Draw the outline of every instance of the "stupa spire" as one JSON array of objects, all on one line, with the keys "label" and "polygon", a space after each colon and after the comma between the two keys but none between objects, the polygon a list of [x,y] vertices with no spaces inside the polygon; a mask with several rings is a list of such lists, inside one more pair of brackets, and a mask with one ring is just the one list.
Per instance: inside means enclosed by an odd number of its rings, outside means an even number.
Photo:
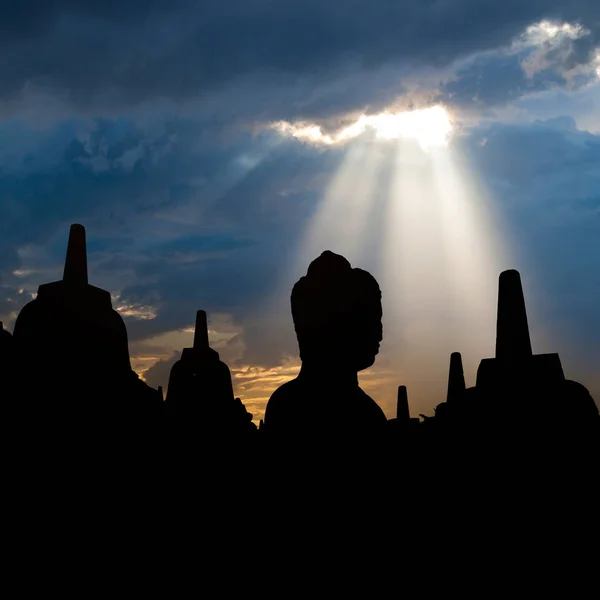
[{"label": "stupa spire", "polygon": [[88,285],[86,239],[86,235],[84,226],[79,224],[71,224],[68,245],[63,275],[63,281],[73,284],[80,285]]}]

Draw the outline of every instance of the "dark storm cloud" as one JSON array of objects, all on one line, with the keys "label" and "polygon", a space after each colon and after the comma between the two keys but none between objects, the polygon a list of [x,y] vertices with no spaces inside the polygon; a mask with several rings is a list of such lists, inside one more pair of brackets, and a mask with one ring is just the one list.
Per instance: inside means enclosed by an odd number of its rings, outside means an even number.
[{"label": "dark storm cloud", "polygon": [[[60,227],[74,219],[100,218],[112,228],[129,223],[132,218],[152,214],[165,207],[173,208],[192,199],[202,200],[202,189],[206,180],[235,175],[239,167],[232,163],[237,151],[242,153],[249,140],[238,139],[238,144],[233,150],[226,142],[216,145],[202,142],[209,128],[179,120],[164,119],[154,127],[142,127],[129,119],[95,119],[91,121],[61,125],[55,132],[39,132],[36,146],[13,149],[0,164],[0,190],[3,218],[0,222],[0,236],[5,243],[14,245],[45,241]],[[31,132],[22,127],[24,138]]]},{"label": "dark storm cloud", "polygon": [[43,90],[78,106],[103,106],[152,101],[163,97],[178,101],[198,96],[241,75],[260,76],[265,80],[289,85],[297,74],[324,82],[347,64],[368,71],[387,63],[407,62],[413,64],[444,65],[463,55],[504,45],[531,23],[546,17],[580,21],[597,32],[600,8],[596,0],[574,0],[568,3],[556,0],[510,0],[500,3],[495,0],[452,0],[390,1],[351,0],[325,2],[314,0],[271,2],[259,0],[151,2],[125,0],[110,2],[42,2],[16,2],[3,9],[0,71],[3,101],[18,101],[21,91]]},{"label": "dark storm cloud", "polygon": [[523,211],[537,210],[541,206],[547,208],[567,207],[576,214],[586,210],[586,200],[596,197],[600,188],[600,137],[589,132],[578,130],[574,119],[569,116],[527,124],[505,124],[497,123],[474,130],[469,137],[470,158],[475,169],[481,172],[490,186],[506,186],[496,189],[503,201]]},{"label": "dark storm cloud", "polygon": [[233,239],[227,235],[219,234],[214,234],[207,236],[197,235],[180,237],[161,243],[154,245],[148,253],[149,257],[156,259],[163,259],[168,262],[179,259],[184,262],[191,258],[198,255],[202,255],[207,252],[214,253],[228,252],[235,249],[248,247],[257,243],[253,240]]},{"label": "dark storm cloud", "polygon": [[[13,286],[27,286],[34,290],[41,283],[61,276],[69,223],[80,222],[87,226],[90,272],[97,284],[120,288],[130,284],[132,272],[148,279],[155,277],[152,261],[168,270],[175,261],[184,269],[208,256],[220,256],[237,248],[246,248],[254,243],[254,232],[242,234],[230,227],[223,230],[224,217],[216,225],[201,217],[250,168],[242,162],[253,143],[253,153],[261,144],[261,137],[238,136],[235,145],[222,137],[218,128],[178,119],[163,118],[141,125],[130,119],[99,119],[65,123],[48,131],[37,131],[10,122],[0,126],[5,144],[0,146],[0,283]],[[193,216],[168,217],[180,207],[191,210]],[[24,273],[13,275],[18,268]],[[20,256],[16,249],[26,250]]]}]

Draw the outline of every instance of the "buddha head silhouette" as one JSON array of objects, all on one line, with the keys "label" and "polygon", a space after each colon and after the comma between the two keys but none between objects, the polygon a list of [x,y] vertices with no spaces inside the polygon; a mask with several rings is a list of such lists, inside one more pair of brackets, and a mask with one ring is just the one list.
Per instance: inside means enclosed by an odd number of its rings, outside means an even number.
[{"label": "buddha head silhouette", "polygon": [[382,338],[382,315],[381,292],[376,279],[364,270],[352,267],[345,258],[330,251],[325,251],[309,265],[307,273],[294,285],[291,296],[291,309],[300,352],[300,357],[304,364],[342,365],[356,372],[373,366]]}]

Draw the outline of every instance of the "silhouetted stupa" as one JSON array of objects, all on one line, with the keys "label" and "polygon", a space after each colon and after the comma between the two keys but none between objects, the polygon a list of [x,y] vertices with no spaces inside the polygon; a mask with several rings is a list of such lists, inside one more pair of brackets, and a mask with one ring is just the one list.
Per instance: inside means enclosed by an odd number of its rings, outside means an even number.
[{"label": "silhouetted stupa", "polygon": [[[85,364],[87,369],[102,370],[108,369],[126,372],[131,370],[125,324],[117,311],[113,310],[110,293],[88,283],[85,228],[81,225],[71,225],[67,252],[62,280],[40,285],[35,299],[23,307],[15,323],[14,338],[20,347],[29,346],[37,355],[42,349],[55,355],[59,347],[63,354],[60,361],[72,364]],[[52,358],[46,355],[45,359]]]},{"label": "silhouetted stupa", "polygon": [[[547,390],[563,383],[565,379],[560,359],[558,353],[542,354],[533,354],[531,344],[523,290],[519,273],[515,270],[508,270],[500,274],[498,301],[496,347],[496,358],[483,359],[478,369],[476,386],[483,397],[496,395],[500,392],[510,390],[512,398],[525,393],[529,397],[538,397]],[[506,404],[511,403],[507,396]],[[523,405],[518,409],[526,409]]]},{"label": "silhouetted stupa", "polygon": [[397,401],[396,419],[400,422],[406,422],[410,421],[410,413],[406,386],[398,386]]},{"label": "silhouetted stupa", "polygon": [[449,372],[447,394],[446,402],[450,404],[461,401],[463,399],[466,388],[465,384],[464,373],[461,354],[458,352],[451,353]]},{"label": "silhouetted stupa", "polygon": [[455,352],[450,355],[450,360],[446,400],[435,407],[435,415],[437,420],[447,421],[451,420],[455,422],[463,417],[465,394],[466,389],[461,355],[459,352]]},{"label": "silhouetted stupa", "polygon": [[209,347],[207,316],[204,310],[197,311],[193,347],[183,349],[181,358],[173,365],[170,375],[166,401],[166,408],[175,427],[190,427],[197,430],[202,429],[205,433],[212,430],[215,434],[240,427],[246,429],[250,426],[255,429],[251,423],[252,415],[246,412],[244,405],[234,395],[231,374],[227,365],[221,361],[218,352]]},{"label": "silhouetted stupa", "polygon": [[[21,377],[23,384],[40,410],[60,411],[60,406],[69,411],[69,418],[90,418],[92,413],[97,422],[104,417],[117,424],[128,411],[137,418],[144,416],[138,412],[138,400],[152,400],[157,407],[158,393],[142,382],[131,368],[126,327],[121,315],[112,308],[110,293],[88,283],[85,228],[74,223],[71,227],[62,280],[40,285],[36,298],[23,307],[15,323],[14,340],[24,372]],[[52,395],[52,403],[46,396]],[[36,377],[27,377],[32,372]]]}]

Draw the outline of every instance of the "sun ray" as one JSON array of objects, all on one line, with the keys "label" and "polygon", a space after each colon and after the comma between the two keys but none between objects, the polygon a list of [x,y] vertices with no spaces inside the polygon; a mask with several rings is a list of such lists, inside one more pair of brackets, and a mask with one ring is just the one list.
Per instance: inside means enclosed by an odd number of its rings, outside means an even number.
[{"label": "sun ray", "polygon": [[442,216],[445,270],[451,275],[447,282],[446,298],[451,311],[451,340],[462,353],[466,373],[473,378],[480,358],[493,355],[494,348],[497,293],[497,279],[501,271],[513,267],[508,251],[502,241],[502,220],[496,212],[488,192],[478,185],[457,150],[450,153],[433,153],[434,178]]},{"label": "sun ray", "polygon": [[496,290],[498,273],[509,265],[501,245],[497,215],[491,216],[490,202],[483,190],[476,186],[454,148],[440,148],[424,153],[413,140],[398,140],[394,171],[390,189],[380,258],[381,278],[384,300],[384,341],[382,355],[387,365],[395,363],[409,378],[404,383],[418,390],[411,398],[421,412],[431,413],[433,406],[444,399],[448,361],[451,351],[463,352],[468,383],[472,386],[479,359],[493,351],[495,328]]},{"label": "sun ray", "polygon": [[351,261],[359,259],[364,248],[366,234],[370,228],[370,217],[373,209],[377,185],[376,174],[382,160],[382,153],[367,142],[354,144],[349,150],[343,162],[331,181],[300,243],[295,270],[300,274],[304,273],[309,263],[322,252],[328,249],[344,255]]}]

